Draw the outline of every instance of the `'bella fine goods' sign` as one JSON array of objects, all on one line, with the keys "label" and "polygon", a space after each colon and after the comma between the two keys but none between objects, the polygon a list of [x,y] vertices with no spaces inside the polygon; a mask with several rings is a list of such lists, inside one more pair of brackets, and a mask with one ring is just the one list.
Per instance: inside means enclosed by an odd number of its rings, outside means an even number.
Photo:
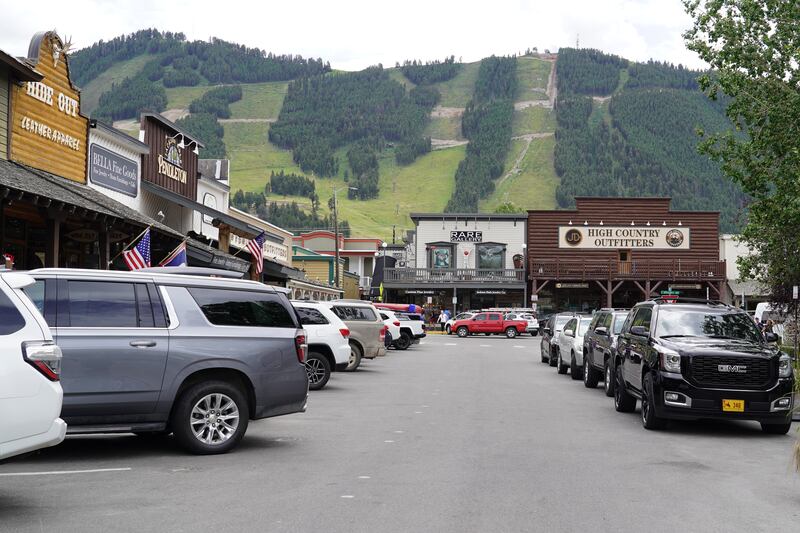
[{"label": "'bella fine goods' sign", "polygon": [[135,198],[138,193],[138,162],[124,157],[96,144],[91,144],[89,159],[89,178],[91,183]]}]

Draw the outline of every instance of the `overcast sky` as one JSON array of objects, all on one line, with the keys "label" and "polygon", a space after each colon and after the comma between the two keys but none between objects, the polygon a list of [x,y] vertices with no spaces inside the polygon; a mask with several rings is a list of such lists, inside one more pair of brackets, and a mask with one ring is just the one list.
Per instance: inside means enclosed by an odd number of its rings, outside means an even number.
[{"label": "overcast sky", "polygon": [[431,59],[454,55],[470,62],[492,54],[509,54],[537,46],[540,51],[574,45],[579,34],[581,47],[596,48],[635,60],[660,59],[700,68],[703,64],[684,46],[681,34],[691,25],[680,0],[536,0],[406,0],[391,2],[376,0],[305,0],[271,1],[205,0],[183,1],[157,0],[74,0],[70,2],[39,0],[32,2],[5,2],[0,20],[0,48],[15,56],[25,55],[31,36],[37,31],[55,29],[63,36],[70,36],[76,48],[148,27],[185,33],[189,39],[207,39],[212,36],[277,53],[289,53],[329,60],[334,68],[354,71],[379,62],[389,67],[407,58]]}]

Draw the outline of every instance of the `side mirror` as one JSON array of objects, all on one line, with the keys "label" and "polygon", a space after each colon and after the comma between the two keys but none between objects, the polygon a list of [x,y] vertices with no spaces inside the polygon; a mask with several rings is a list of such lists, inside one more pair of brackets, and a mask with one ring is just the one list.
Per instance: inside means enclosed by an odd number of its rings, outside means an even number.
[{"label": "side mirror", "polygon": [[568,329],[563,331],[564,335],[570,337],[574,337],[574,330]]},{"label": "side mirror", "polygon": [[472,321],[476,321],[477,319],[477,317],[475,317],[471,318]]},{"label": "side mirror", "polygon": [[634,326],[630,328],[630,333],[633,335],[646,337],[650,335],[649,329],[646,328],[642,326]]},{"label": "side mirror", "polygon": [[608,336],[608,332],[607,328],[600,326],[602,327],[599,327],[595,328],[594,332],[598,335],[604,336]]},{"label": "side mirror", "polygon": [[543,330],[547,335],[551,335],[552,333],[551,328],[547,327],[544,327]]},{"label": "side mirror", "polygon": [[778,335],[772,332],[766,332],[764,335],[765,339],[767,343],[773,343],[778,342],[779,337],[778,336]]}]

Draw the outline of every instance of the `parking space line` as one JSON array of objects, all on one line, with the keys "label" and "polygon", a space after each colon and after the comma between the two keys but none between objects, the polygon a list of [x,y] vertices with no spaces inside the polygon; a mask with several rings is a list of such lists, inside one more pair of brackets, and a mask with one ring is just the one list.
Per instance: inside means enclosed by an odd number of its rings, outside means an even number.
[{"label": "parking space line", "polygon": [[512,347],[516,348],[525,348],[525,346],[518,345],[516,345]]},{"label": "parking space line", "polygon": [[455,343],[445,343],[445,346],[457,346],[457,344]]},{"label": "parking space line", "polygon": [[84,474],[89,473],[98,473],[115,472],[132,471],[131,467],[126,467],[124,468],[91,469],[83,470],[57,471],[28,472],[0,473],[0,477],[27,476],[52,475]]},{"label": "parking space line", "polygon": [[485,348],[489,348],[492,346],[490,345],[481,345],[479,347]]}]

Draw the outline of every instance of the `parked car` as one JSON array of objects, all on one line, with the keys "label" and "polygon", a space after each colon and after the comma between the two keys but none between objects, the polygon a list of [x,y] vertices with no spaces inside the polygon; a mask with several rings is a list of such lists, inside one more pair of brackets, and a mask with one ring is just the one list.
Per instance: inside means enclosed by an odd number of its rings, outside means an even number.
[{"label": "parked car", "polygon": [[584,357],[584,385],[588,388],[595,388],[602,377],[604,380],[604,391],[606,396],[613,397],[614,366],[617,338],[629,313],[628,309],[601,309],[595,313],[588,331],[584,337],[583,353]]},{"label": "parked car", "polygon": [[466,337],[472,334],[483,334],[487,335],[498,334],[503,334],[510,338],[514,338],[520,334],[525,333],[528,325],[527,321],[521,320],[505,320],[503,314],[499,312],[481,312],[468,319],[459,320],[454,323],[453,328],[460,338]]},{"label": "parked car", "polygon": [[[556,366],[559,374],[565,374],[569,368],[572,379],[575,380],[582,379],[583,369],[583,353],[584,337],[592,320],[592,317],[586,316],[576,317],[572,318],[567,322],[558,338],[557,347],[558,354]],[[568,362],[564,362],[564,357],[569,357]]]},{"label": "parked car", "polygon": [[0,271],[0,429],[0,460],[39,449],[56,445],[64,441],[67,425],[59,416],[62,408],[63,392],[59,382],[62,356],[60,349],[53,341],[50,330],[40,312],[23,291],[28,290],[36,283],[28,274]]},{"label": "parked car", "polygon": [[28,293],[43,313],[63,354],[63,416],[71,433],[173,433],[179,444],[194,454],[215,454],[230,451],[241,441],[251,420],[305,411],[308,391],[308,380],[304,364],[307,340],[284,290],[249,281],[165,274],[69,269],[42,269],[29,272],[38,282]]},{"label": "parked car", "polygon": [[401,324],[401,337],[397,345],[400,349],[404,349],[413,344],[417,344],[427,335],[425,322],[422,316],[416,313],[411,313],[397,312],[396,315]]},{"label": "parked car", "polygon": [[526,332],[531,334],[533,336],[537,336],[539,329],[539,323],[532,313],[515,313],[511,312],[513,313],[508,313],[505,317],[506,320],[523,320],[527,322]]},{"label": "parked car", "polygon": [[794,382],[791,357],[768,344],[774,340],[774,334],[762,335],[745,312],[727,305],[714,302],[697,303],[684,300],[673,303],[659,299],[636,304],[626,321],[618,341],[614,397],[615,409],[620,412],[633,412],[638,399],[642,402],[641,419],[645,429],[662,429],[668,419],[730,419],[759,421],[764,432],[783,435],[790,430]]},{"label": "parked car", "polygon": [[576,316],[575,313],[569,312],[555,314],[550,316],[541,332],[540,350],[542,363],[549,363],[550,366],[555,367],[557,359],[557,349],[559,336],[564,326],[572,317]]},{"label": "parked car", "polygon": [[306,301],[291,301],[306,333],[308,354],[305,360],[305,364],[310,390],[320,390],[325,386],[330,378],[332,371],[344,371],[349,362],[350,356],[349,336],[350,332],[347,327],[328,306],[318,302]]},{"label": "parked car", "polygon": [[394,312],[387,310],[377,309],[387,329],[385,335],[385,340],[384,344],[386,348],[393,346],[397,349],[405,350],[409,346],[398,347],[398,343],[401,335],[400,320],[395,316]]},{"label": "parked car", "polygon": [[452,326],[456,321],[461,320],[466,320],[471,318],[476,314],[473,312],[463,312],[449,319],[445,324],[445,330],[448,335],[453,334]]},{"label": "parked car", "polygon": [[350,331],[349,341],[351,352],[346,371],[354,371],[360,366],[362,359],[371,359],[385,355],[386,349],[384,344],[386,328],[376,309],[368,301],[352,300],[337,300],[326,303],[332,310],[346,325]]}]

